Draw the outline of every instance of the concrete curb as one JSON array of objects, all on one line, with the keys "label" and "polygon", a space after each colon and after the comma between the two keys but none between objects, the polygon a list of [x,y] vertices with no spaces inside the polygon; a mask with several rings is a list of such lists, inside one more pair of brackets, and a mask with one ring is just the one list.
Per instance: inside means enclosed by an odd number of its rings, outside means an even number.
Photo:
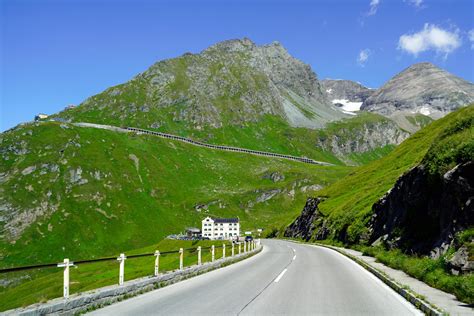
[{"label": "concrete curb", "polygon": [[219,259],[213,262],[208,262],[201,265],[193,265],[182,270],[178,270],[157,276],[145,277],[125,282],[123,285],[114,285],[86,292],[74,294],[69,299],[57,298],[45,303],[34,304],[24,308],[19,308],[0,313],[0,315],[21,315],[25,316],[42,315],[74,315],[97,309],[131,297],[139,295],[201,274],[212,271],[243,260],[253,256],[262,251],[263,245],[251,251],[223,259]]},{"label": "concrete curb", "polygon": [[408,301],[427,315],[434,316],[438,316],[447,315],[447,313],[442,311],[441,309],[426,301],[419,298],[419,295],[407,289],[403,286],[399,284],[394,280],[386,275],[382,272],[371,266],[365,262],[342,250],[336,247],[328,245],[316,243],[307,243],[291,240],[287,240],[292,242],[309,245],[314,245],[324,247],[335,251],[347,257],[355,262],[367,270],[378,278],[403,297]]}]

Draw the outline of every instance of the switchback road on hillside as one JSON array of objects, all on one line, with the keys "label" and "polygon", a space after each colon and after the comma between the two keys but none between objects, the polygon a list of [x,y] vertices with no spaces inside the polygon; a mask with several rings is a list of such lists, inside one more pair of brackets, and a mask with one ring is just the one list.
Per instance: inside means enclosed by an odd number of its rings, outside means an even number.
[{"label": "switchback road on hillside", "polygon": [[326,162],[318,161],[305,157],[301,157],[283,154],[255,150],[251,149],[221,145],[217,145],[205,143],[188,138],[176,135],[132,127],[122,127],[82,122],[77,123],[72,123],[76,126],[103,129],[119,132],[134,132],[138,134],[150,135],[187,143],[196,146],[217,150],[221,150],[229,152],[234,152],[268,157],[278,159],[286,159],[298,162],[327,166],[334,166],[333,164]]},{"label": "switchback road on hillside", "polygon": [[264,248],[262,252],[251,258],[215,271],[210,272],[94,311],[92,315],[269,315],[423,315],[418,310],[378,279],[350,259],[330,249],[315,246],[298,244],[279,240],[263,240]]}]

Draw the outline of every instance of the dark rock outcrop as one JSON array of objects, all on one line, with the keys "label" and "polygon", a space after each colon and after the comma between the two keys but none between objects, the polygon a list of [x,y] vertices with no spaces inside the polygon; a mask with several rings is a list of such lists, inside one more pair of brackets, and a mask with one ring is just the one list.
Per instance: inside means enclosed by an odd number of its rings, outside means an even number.
[{"label": "dark rock outcrop", "polygon": [[318,209],[318,205],[322,200],[319,198],[315,198],[309,197],[307,200],[301,215],[297,217],[293,223],[288,226],[284,233],[285,237],[297,238],[301,238],[306,241],[310,240],[314,231],[316,227],[314,223],[319,214]]},{"label": "dark rock outcrop", "polygon": [[399,248],[406,253],[424,255],[429,255],[433,258],[437,258],[446,252],[457,232],[461,231],[474,226],[474,162],[470,161],[457,166],[442,176],[432,175],[421,165],[414,168],[399,178],[393,188],[373,206],[373,215],[369,224],[370,232],[369,243],[382,243],[391,248]]},{"label": "dark rock outcrop", "polygon": [[328,220],[319,212],[318,205],[322,200],[321,198],[315,198],[309,197],[307,200],[302,212],[300,216],[297,217],[293,223],[288,226],[284,233],[285,237],[297,238],[301,238],[306,241],[308,241],[312,238],[316,240],[322,240],[327,238],[332,231],[328,225]]}]

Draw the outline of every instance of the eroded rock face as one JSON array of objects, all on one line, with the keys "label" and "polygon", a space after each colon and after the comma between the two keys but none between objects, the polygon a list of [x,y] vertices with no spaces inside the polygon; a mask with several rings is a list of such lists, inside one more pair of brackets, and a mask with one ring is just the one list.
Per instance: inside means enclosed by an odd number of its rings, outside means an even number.
[{"label": "eroded rock face", "polygon": [[341,160],[348,164],[353,164],[347,157],[352,153],[363,153],[389,145],[398,145],[411,135],[409,133],[399,128],[399,126],[394,122],[388,119],[374,122],[369,121],[355,129],[353,128],[340,128],[337,133],[327,136],[320,136],[317,140],[317,146],[329,151],[336,155]]},{"label": "eroded rock face", "polygon": [[469,256],[469,251],[467,246],[461,246],[456,252],[448,262],[448,266],[452,274],[457,275],[474,271],[474,262]]},{"label": "eroded rock face", "polygon": [[364,86],[357,82],[349,80],[342,80],[326,79],[321,81],[322,86],[328,97],[329,101],[338,100],[347,100],[351,102],[363,102],[372,95],[375,91]]},{"label": "eroded rock face", "polygon": [[298,216],[292,224],[288,226],[284,233],[284,237],[301,238],[307,241],[311,238],[314,231],[316,227],[314,222],[318,216],[318,205],[322,199],[316,198],[311,198],[310,196],[307,200],[303,210],[300,216]]},{"label": "eroded rock face", "polygon": [[373,216],[369,224],[370,232],[369,243],[382,243],[391,248],[401,248],[404,252],[425,255],[429,255],[433,258],[437,258],[446,252],[453,240],[456,233],[474,226],[474,162],[470,161],[457,166],[442,176],[430,175],[421,164],[399,178],[393,188],[388,192],[373,206]]}]

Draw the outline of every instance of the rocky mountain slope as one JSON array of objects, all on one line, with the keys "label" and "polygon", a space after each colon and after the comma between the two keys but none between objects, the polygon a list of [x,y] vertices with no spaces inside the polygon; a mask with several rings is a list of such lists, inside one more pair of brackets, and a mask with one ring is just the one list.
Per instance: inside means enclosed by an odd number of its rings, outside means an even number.
[{"label": "rocky mountain slope", "polygon": [[98,123],[116,123],[112,125],[131,125],[147,128],[162,128],[168,131],[173,130],[173,125],[180,125],[190,130],[200,130],[208,128],[217,128],[230,125],[243,126],[247,123],[260,121],[266,115],[276,116],[294,127],[322,127],[325,123],[344,117],[326,98],[316,75],[309,66],[294,58],[277,41],[269,45],[258,46],[249,39],[248,38],[219,42],[198,54],[187,53],[177,58],[160,61],[125,84],[110,88],[103,92],[88,99],[75,109],[62,112],[59,117],[76,121],[80,120]]},{"label": "rocky mountain slope", "polygon": [[332,103],[341,108],[345,111],[354,112],[359,110],[363,102],[372,95],[375,91],[374,89],[370,89],[360,84],[360,83],[349,80],[341,80],[325,79],[321,81],[322,88],[326,93],[328,98]]},{"label": "rocky mountain slope", "polygon": [[364,102],[361,107],[361,110],[376,112],[386,116],[390,116],[398,112],[415,113],[420,113],[435,119],[439,118],[458,108],[474,102],[474,84],[468,82],[445,71],[430,63],[419,63],[411,66],[398,74],[377,90],[368,98]]},{"label": "rocky mountain slope", "polygon": [[[308,157],[318,160],[339,164],[344,163],[357,164],[368,161],[367,157],[377,158],[388,152],[387,144],[395,147],[403,137],[394,137],[394,133],[404,135],[402,130],[393,131],[392,126],[384,133],[367,133],[368,125],[360,119],[352,126],[353,134],[342,132],[344,141],[354,144],[366,141],[368,146],[337,148],[338,142],[320,147],[319,130],[323,129],[331,122],[352,117],[329,101],[326,90],[309,66],[294,58],[278,43],[258,46],[248,39],[226,41],[216,44],[198,54],[187,53],[180,57],[158,62],[128,82],[108,89],[101,93],[91,97],[78,106],[52,116],[56,120],[71,122],[82,122],[147,128],[188,137],[205,142]],[[347,156],[361,154],[366,157],[361,160]],[[336,125],[332,125],[331,132],[337,136]],[[380,127],[392,125],[383,123]]]},{"label": "rocky mountain slope", "polygon": [[363,164],[382,157],[391,151],[397,145],[407,138],[410,134],[399,127],[394,121],[377,114],[365,112],[361,112],[357,116],[352,118],[330,123],[323,129],[318,131],[317,146],[331,152],[342,161],[347,164],[352,165]]}]

